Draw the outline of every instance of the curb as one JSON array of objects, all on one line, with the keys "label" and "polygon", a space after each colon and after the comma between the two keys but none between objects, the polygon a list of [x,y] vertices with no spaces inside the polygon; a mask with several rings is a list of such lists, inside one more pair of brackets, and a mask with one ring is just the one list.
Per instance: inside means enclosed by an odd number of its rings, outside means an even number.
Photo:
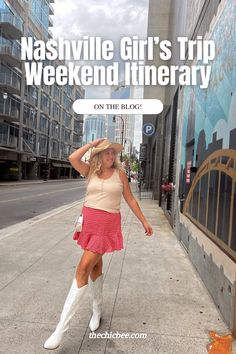
[{"label": "curb", "polygon": [[0,241],[21,231],[25,229],[30,226],[49,218],[53,216],[63,212],[83,202],[83,198],[79,200],[70,204],[68,204],[65,206],[59,207],[42,214],[38,215],[34,217],[19,223],[12,225],[0,230]]},{"label": "curb", "polygon": [[76,179],[65,179],[47,180],[48,181],[40,180],[35,180],[25,181],[7,182],[2,182],[1,181],[0,186],[17,186],[21,185],[38,184],[49,183],[66,182],[81,181],[85,180],[82,178],[78,178]]}]

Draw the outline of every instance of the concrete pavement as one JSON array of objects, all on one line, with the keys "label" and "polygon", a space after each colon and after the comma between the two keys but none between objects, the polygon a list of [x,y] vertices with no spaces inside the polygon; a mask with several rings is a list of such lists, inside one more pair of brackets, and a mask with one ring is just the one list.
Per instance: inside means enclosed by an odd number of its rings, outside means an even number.
[{"label": "concrete pavement", "polygon": [[[96,333],[106,334],[145,333],[147,338],[109,338],[90,338],[88,325],[91,314],[91,306],[88,296],[81,311],[72,319],[70,330],[66,333],[62,344],[54,353],[76,354],[103,353],[110,354],[117,353],[200,354],[207,353],[208,331],[214,330],[226,335],[229,331],[184,251],[172,231],[162,211],[158,206],[156,201],[144,200],[140,202],[143,211],[154,228],[154,235],[150,237],[145,236],[141,225],[123,201],[122,206],[122,216],[124,240],[124,250],[104,255],[104,307],[102,325]],[[15,354],[39,354],[48,352],[41,346],[55,328],[82,251],[72,239],[74,221],[82,203],[78,203],[67,209],[27,225],[15,229],[0,240],[0,304],[0,334],[1,340],[0,353]]]}]

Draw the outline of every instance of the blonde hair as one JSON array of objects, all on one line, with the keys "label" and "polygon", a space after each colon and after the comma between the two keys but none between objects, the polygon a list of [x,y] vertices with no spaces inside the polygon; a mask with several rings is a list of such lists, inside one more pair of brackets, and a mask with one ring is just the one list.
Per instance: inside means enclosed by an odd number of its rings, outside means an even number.
[{"label": "blonde hair", "polygon": [[[102,165],[100,157],[101,156],[100,153],[98,153],[94,155],[90,161],[90,167],[89,172],[87,178],[90,179],[92,175],[97,174],[98,176],[101,175],[102,171]],[[123,170],[121,163],[116,155],[114,162],[112,166],[112,168],[114,168],[118,170]]]}]

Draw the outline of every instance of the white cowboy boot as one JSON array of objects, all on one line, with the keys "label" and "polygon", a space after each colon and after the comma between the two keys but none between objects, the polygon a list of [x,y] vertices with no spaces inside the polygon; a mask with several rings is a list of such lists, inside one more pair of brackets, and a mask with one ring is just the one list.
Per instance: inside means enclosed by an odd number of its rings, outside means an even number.
[{"label": "white cowboy boot", "polygon": [[91,331],[94,331],[98,329],[100,324],[101,315],[102,309],[102,298],[103,278],[103,274],[102,274],[93,282],[91,282],[91,289],[93,304],[92,302],[93,314],[89,324]]},{"label": "white cowboy boot", "polygon": [[81,304],[81,302],[83,299],[88,288],[88,284],[87,284],[80,288],[78,288],[76,279],[74,278],[69,292],[66,299],[60,318],[60,320],[57,326],[55,331],[53,333],[47,340],[44,344],[44,348],[47,349],[56,349],[60,344],[64,334],[68,329],[69,327],[69,322],[76,312]]}]

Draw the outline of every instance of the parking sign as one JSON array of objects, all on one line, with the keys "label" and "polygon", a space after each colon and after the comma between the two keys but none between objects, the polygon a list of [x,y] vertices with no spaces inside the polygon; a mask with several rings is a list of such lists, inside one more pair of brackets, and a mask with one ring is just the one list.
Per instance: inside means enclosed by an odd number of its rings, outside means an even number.
[{"label": "parking sign", "polygon": [[155,126],[151,123],[145,123],[143,126],[143,134],[147,136],[152,136],[155,132]]}]

